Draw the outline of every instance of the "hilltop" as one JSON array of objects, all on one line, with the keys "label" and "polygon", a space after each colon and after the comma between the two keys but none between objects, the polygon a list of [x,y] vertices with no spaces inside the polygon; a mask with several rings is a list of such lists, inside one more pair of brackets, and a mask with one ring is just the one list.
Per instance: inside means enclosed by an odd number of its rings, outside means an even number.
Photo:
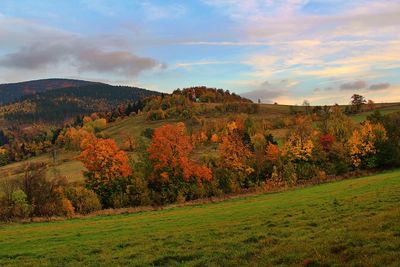
[{"label": "hilltop", "polygon": [[13,83],[0,84],[0,93],[1,97],[0,100],[0,104],[4,104],[13,102],[24,96],[34,95],[35,94],[55,89],[73,87],[81,86],[96,83],[98,83],[89,81],[73,79],[52,78],[50,79],[43,79],[35,80]]},{"label": "hilltop", "polygon": [[[161,95],[159,92],[147,90],[142,88],[126,86],[115,86],[102,83],[97,83],[80,81],[76,84],[71,83],[71,85],[63,80],[54,80],[58,82],[49,84],[63,86],[60,88],[44,89],[39,85],[50,85],[46,82],[37,81],[37,83],[31,82],[41,89],[34,93],[20,97],[19,100],[0,106],[0,120],[3,119],[3,124],[11,124],[15,126],[20,124],[28,126],[35,123],[48,123],[62,126],[66,121],[95,112],[104,112],[109,111],[121,104],[134,102],[149,96]],[[7,86],[8,91],[13,89]]]}]

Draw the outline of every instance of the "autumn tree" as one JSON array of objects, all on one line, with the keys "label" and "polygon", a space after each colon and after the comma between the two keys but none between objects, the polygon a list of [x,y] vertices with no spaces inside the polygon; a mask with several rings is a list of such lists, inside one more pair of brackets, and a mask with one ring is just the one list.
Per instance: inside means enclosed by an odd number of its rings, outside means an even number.
[{"label": "autumn tree", "polygon": [[335,137],[332,135],[328,133],[324,134],[321,134],[319,137],[320,144],[321,144],[323,149],[327,152],[331,150],[332,146],[335,141]]},{"label": "autumn tree", "polygon": [[212,143],[217,143],[219,140],[219,136],[218,135],[214,133],[213,135],[212,133],[211,139],[210,139]]},{"label": "autumn tree", "polygon": [[3,166],[9,163],[9,158],[7,149],[0,147],[0,166]]},{"label": "autumn tree", "polygon": [[42,162],[36,162],[34,163],[29,163],[24,166],[24,174],[21,180],[21,188],[26,195],[26,200],[31,207],[32,215],[39,216],[43,216],[64,215],[69,212],[64,204],[66,203],[63,193],[63,189],[68,182],[62,178],[48,179],[46,176],[47,168],[47,164]]},{"label": "autumn tree", "polygon": [[80,150],[81,148],[81,143],[90,139],[94,139],[95,137],[93,133],[84,129],[71,127],[71,128],[66,129],[65,132],[60,134],[57,139],[56,143],[62,145],[64,145],[66,149],[73,150]]},{"label": "autumn tree", "polygon": [[350,153],[352,162],[355,167],[362,167],[371,168],[376,167],[376,163],[377,159],[376,156],[379,151],[377,148],[377,144],[387,140],[387,136],[385,128],[379,123],[375,124],[370,123],[369,121],[365,121],[360,129],[354,130],[352,135],[348,142],[350,149]]},{"label": "autumn tree", "polygon": [[137,142],[134,136],[130,134],[121,134],[121,136],[123,139],[123,144],[122,146],[123,150],[128,151],[133,151],[135,150],[137,146]]},{"label": "autumn tree", "polygon": [[298,179],[310,179],[316,176],[319,171],[317,162],[318,158],[314,156],[318,153],[318,148],[316,140],[319,134],[313,127],[308,117],[297,117],[295,121],[295,126],[293,130],[289,132],[287,139],[281,151],[282,159],[281,173],[284,180],[291,184],[296,184]]},{"label": "autumn tree", "polygon": [[279,160],[280,154],[279,146],[275,144],[269,142],[266,148],[266,156],[267,160],[273,163],[275,163]]},{"label": "autumn tree", "polygon": [[153,169],[150,177],[149,184],[154,190],[159,193],[159,202],[174,202],[179,194],[183,194],[187,199],[194,198],[193,192],[190,188],[194,186],[201,188],[204,181],[209,181],[213,178],[211,171],[207,166],[198,164],[190,158],[193,148],[185,127],[183,123],[168,124],[155,129],[151,143],[148,149],[149,157]]},{"label": "autumn tree", "polygon": [[227,125],[227,133],[222,137],[222,141],[219,147],[219,155],[221,163],[224,167],[232,169],[240,172],[247,173],[252,173],[254,170],[247,164],[247,160],[252,156],[250,151],[243,143],[242,137],[240,133],[240,128],[238,128],[236,122],[232,122]]},{"label": "autumn tree", "polygon": [[239,187],[244,186],[249,177],[254,171],[251,162],[253,158],[253,153],[245,143],[243,138],[244,134],[244,128],[241,119],[237,119],[227,124],[224,135],[221,138],[221,142],[218,149],[219,150],[218,165],[220,172],[221,179],[223,189],[228,192],[237,190]]},{"label": "autumn tree", "polygon": [[334,137],[338,142],[344,142],[348,140],[352,134],[355,127],[355,124],[353,120],[345,114],[344,114],[339,106],[332,107],[330,112],[326,113],[319,124],[319,130],[324,134],[328,134]]},{"label": "autumn tree", "polygon": [[88,117],[90,120],[87,122],[85,122],[85,118],[88,118],[86,117],[84,117],[84,124],[82,128],[88,132],[91,132],[96,133],[100,131],[106,127],[107,125],[107,121],[105,118],[101,118],[93,119],[90,117]]},{"label": "autumn tree", "polygon": [[114,140],[110,139],[91,139],[82,146],[82,150],[78,158],[82,161],[87,170],[84,173],[86,186],[94,191],[99,197],[102,203],[106,207],[115,206],[117,201],[121,202],[122,195],[125,191],[126,188],[127,178],[133,173],[128,163],[128,155],[118,147]]},{"label": "autumn tree", "polygon": [[314,131],[309,120],[304,117],[296,117],[296,126],[294,130],[290,132],[282,150],[282,154],[287,157],[291,161],[308,161],[312,159],[312,153],[315,145],[313,141]]}]

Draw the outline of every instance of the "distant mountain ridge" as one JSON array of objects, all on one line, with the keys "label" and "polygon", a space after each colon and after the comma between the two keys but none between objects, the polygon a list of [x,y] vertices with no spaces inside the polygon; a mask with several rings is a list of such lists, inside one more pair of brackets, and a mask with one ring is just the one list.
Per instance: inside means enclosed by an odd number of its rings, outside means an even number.
[{"label": "distant mountain ridge", "polygon": [[[51,87],[58,85],[66,86],[70,82],[60,79],[58,80],[49,82],[45,80],[38,83],[42,85],[40,92],[20,96],[17,100],[4,104],[0,104],[0,120],[5,125],[23,125],[37,123],[49,123],[57,125],[62,125],[63,123],[79,116],[90,114],[94,112],[108,112],[120,105],[126,105],[147,97],[161,95],[161,92],[147,90],[142,88],[126,86],[115,86],[102,83],[90,82],[75,80],[71,82],[74,86],[55,88]],[[14,88],[23,88],[23,86],[18,86]],[[6,90],[13,90],[8,86]]]},{"label": "distant mountain ridge", "polygon": [[50,79],[45,79],[35,80],[13,83],[0,84],[0,104],[10,103],[17,100],[22,97],[39,93],[55,89],[74,87],[82,86],[90,84],[94,84],[98,83],[89,81],[74,79],[52,78]]}]

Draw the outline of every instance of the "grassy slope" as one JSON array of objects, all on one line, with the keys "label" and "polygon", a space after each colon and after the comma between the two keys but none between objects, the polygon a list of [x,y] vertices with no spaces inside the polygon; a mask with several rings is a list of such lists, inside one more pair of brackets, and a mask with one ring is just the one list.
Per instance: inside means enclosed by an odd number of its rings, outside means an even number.
[{"label": "grassy slope", "polygon": [[47,173],[48,177],[54,177],[55,175],[59,175],[66,178],[72,182],[79,181],[83,180],[82,170],[84,170],[84,166],[80,161],[76,159],[77,154],[76,152],[64,151],[63,150],[58,152],[57,160],[54,162],[49,154],[43,154],[29,159],[24,161],[18,162],[13,163],[2,167],[0,167],[0,178],[15,178],[22,177],[24,170],[24,165],[29,162],[46,162],[50,165]]},{"label": "grassy slope", "polygon": [[[176,122],[179,120],[147,121],[144,114],[139,116],[132,116],[113,123],[104,131],[107,135],[115,139],[118,143],[122,142],[124,134],[129,134],[137,138],[147,128],[156,128],[166,123]],[[72,152],[62,152],[61,150],[58,160],[53,164],[49,155],[43,155],[27,160],[30,161],[42,161],[49,162],[50,166],[49,171],[49,177],[56,172],[65,177],[71,181],[83,181],[82,170],[84,169],[81,163],[74,158],[78,155]],[[259,114],[251,115],[255,117],[270,118],[289,115],[290,107],[285,105],[261,104]],[[0,178],[13,177],[17,177],[22,175],[23,168],[21,167],[27,162],[25,161],[11,164],[0,168]],[[393,112],[400,111],[400,103],[395,103],[393,104],[377,104],[376,108],[381,110],[382,114],[387,114]],[[288,129],[276,129],[271,131],[271,132],[278,141],[282,141]],[[364,112],[351,117],[357,122],[363,122],[371,112]],[[201,157],[203,151],[196,151],[196,157]],[[203,152],[212,152],[210,148],[205,148]],[[298,109],[302,109],[304,107],[297,107]]]},{"label": "grassy slope", "polygon": [[279,265],[300,265],[308,261],[325,265],[390,266],[398,266],[400,255],[400,170],[372,176],[349,180],[285,192],[248,197],[212,204],[176,208],[126,215],[69,220],[58,222],[0,226],[0,266],[27,266],[36,265],[67,266],[88,265],[94,266],[137,265],[237,266],[244,265],[262,266]]},{"label": "grassy slope", "polygon": [[[400,111],[400,104],[393,104],[393,105],[380,108],[377,110],[380,110],[382,115],[390,114],[391,113]],[[367,111],[359,114],[353,115],[351,116],[355,122],[360,123],[366,120],[368,115],[370,115],[374,112],[372,111]]]}]

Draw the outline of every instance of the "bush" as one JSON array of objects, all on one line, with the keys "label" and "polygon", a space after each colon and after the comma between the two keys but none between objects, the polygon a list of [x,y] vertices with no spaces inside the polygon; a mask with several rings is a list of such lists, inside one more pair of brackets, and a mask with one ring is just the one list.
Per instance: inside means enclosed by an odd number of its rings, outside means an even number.
[{"label": "bush", "polygon": [[146,128],[142,133],[143,136],[147,138],[152,139],[154,131],[154,129],[152,128]]},{"label": "bush", "polygon": [[299,180],[307,180],[311,179],[315,177],[318,177],[319,171],[318,167],[310,163],[306,162],[301,162],[303,163],[299,163],[295,164],[296,176],[297,176]]},{"label": "bush", "polygon": [[298,177],[297,177],[295,165],[291,162],[289,161],[288,163],[283,166],[282,175],[282,179],[283,177],[284,181],[292,185],[294,185],[297,183]]},{"label": "bush", "polygon": [[5,221],[9,220],[13,217],[12,208],[13,203],[12,200],[12,195],[17,189],[18,191],[18,184],[16,180],[2,180],[0,183],[0,220]]},{"label": "bush", "polygon": [[0,147],[0,166],[2,166],[6,165],[10,162],[8,154],[6,149]]},{"label": "bush", "polygon": [[134,206],[148,205],[151,203],[149,190],[148,187],[147,182],[143,179],[139,177],[134,177],[132,180],[132,184],[128,185],[127,188],[126,192],[127,200],[129,205]]},{"label": "bush", "polygon": [[24,191],[23,192],[20,188],[12,193],[11,199],[12,201],[12,213],[13,217],[21,218],[25,218],[29,216],[31,210],[31,206],[28,204],[27,200],[27,196]]},{"label": "bush", "polygon": [[32,215],[41,216],[45,216],[64,215],[65,213],[62,202],[63,196],[63,189],[67,183],[66,178],[61,178],[50,180],[46,180],[46,175],[47,167],[45,163],[30,163],[25,166],[25,171],[21,188],[26,194],[28,203],[32,206]]},{"label": "bush", "polygon": [[217,168],[213,170],[213,172],[217,178],[219,183],[218,186],[222,191],[224,193],[232,193],[239,192],[240,190],[240,183],[236,174],[236,173],[224,168]]},{"label": "bush", "polygon": [[101,209],[102,208],[99,200],[95,192],[86,188],[80,186],[78,187],[70,187],[66,189],[65,194],[66,198],[69,200],[73,207],[75,211],[76,212],[82,214],[87,214]]},{"label": "bush", "polygon": [[63,214],[64,216],[71,217],[74,215],[74,211],[75,211],[73,206],[71,202],[71,201],[66,198],[63,198],[61,201],[62,208]]},{"label": "bush", "polygon": [[166,115],[164,111],[160,109],[158,110],[152,110],[147,113],[147,120],[155,121],[158,120],[162,120],[166,118]]}]

